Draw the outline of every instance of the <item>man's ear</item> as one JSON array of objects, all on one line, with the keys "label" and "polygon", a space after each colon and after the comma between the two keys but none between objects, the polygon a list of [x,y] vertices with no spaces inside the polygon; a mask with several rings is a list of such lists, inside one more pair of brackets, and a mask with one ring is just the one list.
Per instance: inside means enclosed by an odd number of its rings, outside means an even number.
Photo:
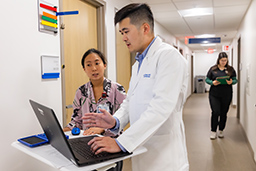
[{"label": "man's ear", "polygon": [[150,25],[147,23],[145,23],[142,25],[144,34],[148,34],[150,31]]}]

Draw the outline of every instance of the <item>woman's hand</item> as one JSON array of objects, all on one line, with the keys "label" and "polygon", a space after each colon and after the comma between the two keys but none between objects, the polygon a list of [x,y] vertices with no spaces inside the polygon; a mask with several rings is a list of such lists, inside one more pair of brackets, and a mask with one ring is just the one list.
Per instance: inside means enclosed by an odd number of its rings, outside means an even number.
[{"label": "woman's hand", "polygon": [[83,135],[89,135],[100,134],[104,133],[105,130],[102,128],[94,127],[92,127],[90,128],[86,130],[85,129]]},{"label": "woman's hand", "polygon": [[63,130],[65,132],[70,131],[72,130],[68,127],[64,127]]},{"label": "woman's hand", "polygon": [[227,84],[230,85],[232,84],[232,79],[230,77],[230,80],[226,80]]},{"label": "woman's hand", "polygon": [[214,80],[213,83],[214,86],[216,86],[220,84],[220,82],[216,80]]}]

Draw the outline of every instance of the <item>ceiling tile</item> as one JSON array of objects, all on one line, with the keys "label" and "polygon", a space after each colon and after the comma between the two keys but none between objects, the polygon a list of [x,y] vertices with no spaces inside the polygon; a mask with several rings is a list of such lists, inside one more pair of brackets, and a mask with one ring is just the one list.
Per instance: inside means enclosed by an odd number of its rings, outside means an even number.
[{"label": "ceiling tile", "polygon": [[182,19],[182,18],[177,11],[171,11],[169,12],[156,12],[153,14],[155,19],[158,20],[158,19],[162,19],[171,20],[173,18],[178,18]]},{"label": "ceiling tile", "polygon": [[[233,29],[238,29],[238,28],[243,17],[239,14],[232,13],[228,13],[224,15],[220,14],[215,14],[215,28],[218,29],[224,29],[228,30]],[[234,19],[235,18],[237,19]]]},{"label": "ceiling tile", "polygon": [[208,34],[214,32],[214,19],[212,15],[208,15],[210,16],[191,17],[188,17],[184,18],[187,23],[192,31],[193,31],[194,34]]},{"label": "ceiling tile", "polygon": [[[221,50],[223,41],[225,43],[230,43],[232,39],[236,36],[238,28],[252,0],[131,0],[131,2],[144,3],[149,4],[151,8],[156,22],[157,22],[165,28],[178,39],[184,43],[184,36],[190,36],[200,34],[214,34],[217,36],[222,38],[222,43],[215,46]],[[213,7],[214,14],[210,16],[205,16],[184,18],[179,15],[178,10],[194,8],[194,7],[203,8],[209,7]],[[192,51],[197,49],[202,50],[205,48],[198,45],[187,45]],[[222,36],[226,34],[226,37]]]},{"label": "ceiling tile", "polygon": [[183,34],[190,35],[193,33],[191,31],[184,21],[180,18],[181,19],[177,18],[173,18],[172,20],[164,19],[159,19],[158,22],[159,23],[163,26],[169,31],[172,33],[175,33],[175,35]]},{"label": "ceiling tile", "polygon": [[213,10],[215,14],[219,14],[232,13],[236,14],[239,13],[240,15],[244,15],[248,7],[248,5],[242,5],[238,6],[229,6],[219,7],[215,7]]},{"label": "ceiling tile", "polygon": [[187,9],[194,8],[198,8],[213,7],[212,0],[191,0],[193,1],[188,1],[174,2],[174,3],[178,10]]},{"label": "ceiling tile", "polygon": [[159,4],[151,4],[150,6],[152,11],[155,12],[159,12],[170,11],[174,11],[175,10],[176,12],[176,7],[171,3],[163,3]]},{"label": "ceiling tile", "polygon": [[213,4],[215,7],[222,6],[229,6],[244,5],[249,5],[251,1],[252,0],[213,0]]},{"label": "ceiling tile", "polygon": [[[174,2],[180,2],[187,1],[185,2],[191,1],[191,0],[171,0]],[[195,0],[192,0],[193,1]]]},{"label": "ceiling tile", "polygon": [[167,3],[167,2],[171,3],[171,0],[131,0],[131,2],[142,3],[152,4],[156,4],[159,3],[157,4],[162,3]]}]

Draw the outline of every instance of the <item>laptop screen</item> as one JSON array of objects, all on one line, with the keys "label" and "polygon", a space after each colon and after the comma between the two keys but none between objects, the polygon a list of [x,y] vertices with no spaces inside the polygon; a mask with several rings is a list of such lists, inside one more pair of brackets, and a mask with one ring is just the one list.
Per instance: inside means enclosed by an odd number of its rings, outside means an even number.
[{"label": "laptop screen", "polygon": [[[88,141],[93,138],[93,136],[87,137],[89,136],[71,139],[68,143],[68,141],[61,127],[53,110],[34,101],[30,100],[29,101],[37,117],[39,122],[45,133],[48,139],[50,144],[57,150],[76,165],[79,166],[93,164],[108,160],[117,158],[132,154],[127,152],[109,153],[103,152],[105,156],[98,154],[99,155],[94,155],[90,150],[90,146],[87,145]],[[85,149],[87,154],[91,153],[90,154],[90,158],[82,156],[80,152],[82,152],[81,149]],[[75,143],[70,144],[72,139],[73,142],[76,140],[80,141],[80,140],[84,141],[80,144]],[[72,144],[72,149],[71,147]],[[76,147],[81,147],[79,148]],[[89,147],[89,152],[88,150]]]},{"label": "laptop screen", "polygon": [[34,101],[30,100],[29,101],[37,117],[39,122],[45,133],[51,145],[61,153],[75,164],[77,165],[77,162],[74,161],[76,161],[73,153],[68,142],[67,141],[66,137],[55,115],[53,110]]}]

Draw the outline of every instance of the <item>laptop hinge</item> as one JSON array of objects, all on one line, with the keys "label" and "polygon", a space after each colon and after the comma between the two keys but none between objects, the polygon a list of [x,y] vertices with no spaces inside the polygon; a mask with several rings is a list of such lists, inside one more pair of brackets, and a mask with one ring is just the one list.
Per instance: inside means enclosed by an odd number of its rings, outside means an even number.
[{"label": "laptop hinge", "polygon": [[77,165],[77,163],[72,159],[70,159],[73,164]]}]

